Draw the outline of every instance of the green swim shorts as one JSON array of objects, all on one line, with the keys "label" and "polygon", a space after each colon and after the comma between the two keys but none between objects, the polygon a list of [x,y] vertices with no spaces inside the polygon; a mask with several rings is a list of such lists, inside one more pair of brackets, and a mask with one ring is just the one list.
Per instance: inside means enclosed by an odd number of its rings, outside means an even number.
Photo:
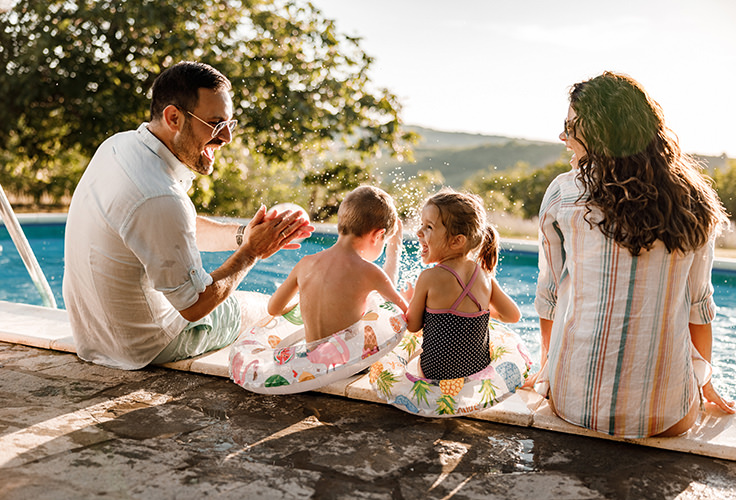
[{"label": "green swim shorts", "polygon": [[174,338],[164,350],[153,360],[150,364],[162,364],[192,357],[227,346],[236,340],[239,334],[241,323],[241,310],[239,301],[235,296],[231,295],[208,315],[196,322],[190,322],[178,336]]}]

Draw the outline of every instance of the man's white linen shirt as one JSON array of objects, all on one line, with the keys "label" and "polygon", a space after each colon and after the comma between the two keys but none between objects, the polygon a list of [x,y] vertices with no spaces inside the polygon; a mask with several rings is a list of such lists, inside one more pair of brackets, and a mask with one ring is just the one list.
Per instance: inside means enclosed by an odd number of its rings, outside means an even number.
[{"label": "man's white linen shirt", "polygon": [[196,244],[196,210],[187,194],[195,175],[143,124],[136,130],[116,134],[100,146],[83,175],[72,198],[66,226],[63,295],[79,357],[92,362],[121,369],[138,369],[150,363],[189,323],[178,312],[193,305],[212,279],[202,266],[201,256]]}]

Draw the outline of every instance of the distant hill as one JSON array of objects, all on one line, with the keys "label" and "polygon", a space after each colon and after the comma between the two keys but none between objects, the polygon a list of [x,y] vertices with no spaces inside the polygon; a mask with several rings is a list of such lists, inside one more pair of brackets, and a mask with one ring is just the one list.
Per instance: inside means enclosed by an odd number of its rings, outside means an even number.
[{"label": "distant hill", "polygon": [[[421,171],[441,171],[447,185],[459,188],[466,179],[493,166],[498,171],[508,170],[521,162],[527,163],[533,168],[540,168],[559,160],[568,161],[570,155],[562,142],[535,141],[501,136],[440,131],[416,126],[405,126],[406,130],[416,132],[421,138],[414,148],[416,163],[399,162],[389,159],[383,161],[381,165],[386,173],[393,174],[402,173],[404,177],[410,177]],[[695,155],[698,159],[706,164],[708,170],[725,167],[728,160],[725,156],[715,156]]]},{"label": "distant hill", "polygon": [[728,156],[724,155],[718,156],[713,156],[703,155],[693,154],[699,161],[703,162],[707,171],[711,172],[715,169],[723,169],[728,168],[729,160]]},{"label": "distant hill", "polygon": [[426,149],[449,149],[456,148],[460,149],[493,144],[502,144],[510,141],[509,137],[489,135],[464,133],[460,132],[447,132],[416,126],[405,126],[404,129],[415,133],[421,137],[416,147]]},{"label": "distant hill", "polygon": [[421,138],[414,148],[416,163],[400,163],[389,159],[383,166],[388,173],[401,173],[407,178],[422,170],[440,171],[443,175],[447,185],[460,188],[465,180],[479,172],[495,166],[497,170],[510,169],[520,162],[526,162],[534,168],[540,168],[568,156],[564,144],[488,135],[453,132],[445,132],[414,126],[406,126],[407,130],[417,133]]}]

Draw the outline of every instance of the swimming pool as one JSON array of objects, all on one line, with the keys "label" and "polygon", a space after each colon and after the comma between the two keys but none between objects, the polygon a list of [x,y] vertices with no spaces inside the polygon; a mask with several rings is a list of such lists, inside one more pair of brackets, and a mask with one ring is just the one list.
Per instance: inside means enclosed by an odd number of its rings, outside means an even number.
[{"label": "swimming pool", "polygon": [[[736,361],[733,355],[736,349],[736,273],[732,271],[715,269],[713,276],[718,314],[713,324],[714,337],[713,356],[715,371],[714,384],[724,397],[736,400]],[[539,349],[538,317],[533,305],[537,272],[537,253],[525,251],[504,251],[501,256],[497,277],[500,283],[519,305],[523,316],[520,322],[514,326],[526,343],[538,369]],[[286,277],[293,266],[302,256],[317,252],[334,243],[337,236],[321,231],[302,243],[302,249],[291,251],[281,251],[270,258],[259,262],[247,276],[239,288],[271,294]],[[63,307],[62,287],[64,223],[23,223],[23,230],[50,285],[59,307]],[[0,300],[37,305],[42,305],[42,300],[5,228],[0,225]],[[405,242],[406,253],[402,259],[400,284],[414,280],[422,268],[417,256],[418,246],[414,240]],[[226,259],[229,253],[203,252],[204,269],[214,270]]]}]

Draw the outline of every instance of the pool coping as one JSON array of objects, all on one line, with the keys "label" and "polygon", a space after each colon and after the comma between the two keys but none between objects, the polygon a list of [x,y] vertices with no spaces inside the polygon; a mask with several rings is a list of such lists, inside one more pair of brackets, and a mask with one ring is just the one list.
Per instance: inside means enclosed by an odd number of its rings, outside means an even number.
[{"label": "pool coping", "polygon": [[[670,438],[624,439],[610,436],[585,429],[568,423],[554,415],[545,399],[531,390],[517,390],[514,394],[489,409],[455,418],[468,418],[522,427],[526,427],[630,443],[638,445],[736,461],[736,415],[725,415],[708,402],[694,427],[686,435]],[[0,301],[0,341],[71,353],[76,351],[66,310]],[[228,365],[230,346],[226,348],[194,358],[164,365],[169,369],[220,377],[229,378]],[[367,375],[357,375],[321,388],[317,392],[380,404],[387,404],[378,398],[372,389]],[[406,413],[407,418],[423,418]]]}]

